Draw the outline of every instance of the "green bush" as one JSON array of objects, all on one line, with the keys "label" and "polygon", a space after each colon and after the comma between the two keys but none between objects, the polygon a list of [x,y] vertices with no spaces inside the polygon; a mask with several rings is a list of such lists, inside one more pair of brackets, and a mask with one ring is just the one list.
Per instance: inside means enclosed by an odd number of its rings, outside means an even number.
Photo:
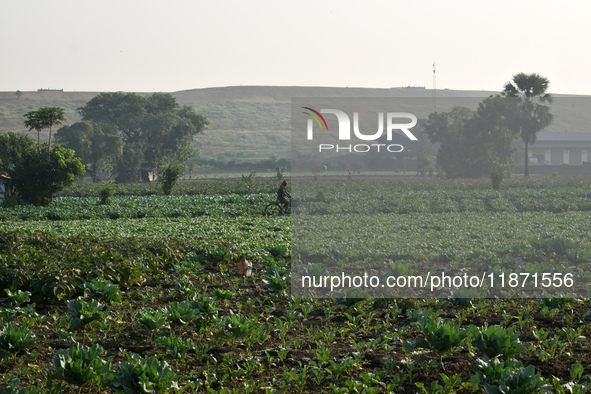
[{"label": "green bush", "polygon": [[52,202],[54,192],[55,193],[74,182],[75,177],[84,174],[85,169],[79,158],[73,150],[64,148],[59,145],[54,145],[50,151],[46,143],[38,150],[32,150],[23,155],[19,162],[15,164],[14,168],[10,174],[14,185],[21,196],[35,205],[46,205]]},{"label": "green bush", "polygon": [[111,187],[110,186],[106,186],[99,191],[99,205],[105,205],[109,204],[111,200],[113,195],[113,191]]},{"label": "green bush", "polygon": [[507,174],[507,170],[505,166],[500,163],[495,161],[491,167],[490,176],[491,181],[493,189],[497,190],[500,189],[501,185]]},{"label": "green bush", "polygon": [[166,195],[170,195],[175,185],[178,180],[183,174],[185,170],[184,166],[178,163],[171,162],[166,165],[159,173],[160,181],[162,185],[162,192]]},{"label": "green bush", "polygon": [[4,208],[12,208],[19,205],[19,202],[17,198],[10,196],[8,196],[4,198],[4,200],[1,206]]}]

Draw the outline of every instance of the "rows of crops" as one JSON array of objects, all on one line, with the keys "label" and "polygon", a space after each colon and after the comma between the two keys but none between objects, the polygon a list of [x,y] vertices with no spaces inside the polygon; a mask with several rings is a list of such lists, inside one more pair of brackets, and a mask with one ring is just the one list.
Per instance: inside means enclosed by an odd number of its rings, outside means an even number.
[{"label": "rows of crops", "polygon": [[[221,182],[184,184],[185,195],[162,197],[143,186],[119,191],[109,204],[98,204],[98,188],[86,187],[67,191],[48,208],[0,209],[0,286],[6,290],[0,315],[0,388],[1,392],[122,392],[126,393],[159,392],[434,392],[584,392],[591,388],[589,376],[591,317],[588,298],[484,299],[475,294],[467,297],[375,299],[361,298],[290,298],[291,285],[302,267],[291,264],[292,225],[299,257],[335,262],[343,267],[362,260],[379,270],[401,273],[420,269],[418,263],[515,268],[532,271],[558,267],[563,270],[584,269],[591,262],[589,180],[552,178],[551,184],[516,184],[500,191],[487,191],[481,182],[434,181],[437,187],[424,186],[424,180],[364,181],[363,187],[344,181],[310,181],[297,195],[300,201],[295,217],[262,217],[263,204],[273,199],[276,182]],[[336,230],[345,231],[357,221],[365,222],[366,231],[351,238],[350,245],[330,244]],[[252,276],[236,276],[236,264],[246,258],[254,263]],[[512,209],[491,209],[493,200],[500,200]],[[481,200],[483,209],[461,209],[478,205]],[[319,270],[319,266],[306,264],[307,270]]]},{"label": "rows of crops", "polygon": [[[355,175],[348,183],[354,187],[362,185],[364,189],[399,190],[490,190],[490,180],[484,179],[463,179],[451,180],[439,178],[409,178],[397,176],[382,176],[376,179],[367,179],[362,176]],[[177,195],[197,195],[208,194],[212,195],[235,194],[268,193],[278,187],[278,182],[266,179],[258,179],[254,182],[216,181],[204,182],[180,182],[172,192]],[[108,186],[115,195],[156,195],[161,194],[161,186],[156,183],[146,184],[75,184],[61,191],[58,196],[79,197],[96,197],[100,190]],[[589,189],[591,185],[591,177],[576,177],[548,177],[512,178],[504,181],[502,189],[507,190],[518,188],[525,188],[529,190],[565,188],[573,188]],[[337,179],[348,181],[348,176],[344,172],[342,177],[335,176],[325,178],[329,181]],[[323,181],[324,177],[320,175],[317,179]],[[312,177],[302,179],[311,179]]]},{"label": "rows of crops", "polygon": [[[330,188],[323,186],[323,190],[315,190],[316,182],[298,183],[298,211],[302,215],[337,214],[351,213],[356,214],[392,213],[398,214],[419,213],[481,212],[548,212],[591,211],[591,188],[532,189],[521,188],[498,191],[482,190],[421,190],[368,188],[353,189],[346,183]],[[267,193],[223,194],[205,194],[177,196],[150,195],[146,196],[115,196],[109,204],[101,204],[99,197],[57,197],[52,205],[45,207],[23,206],[8,210],[0,211],[0,220],[76,220],[160,217],[177,218],[186,218],[204,216],[232,216],[257,215],[265,204],[273,200],[273,194]]]},{"label": "rows of crops", "polygon": [[273,200],[268,193],[260,194],[231,195],[167,196],[114,196],[108,204],[100,204],[100,199],[95,197],[82,198],[78,197],[57,197],[52,205],[44,207],[22,206],[0,213],[0,220],[49,220],[58,221],[100,219],[118,219],[122,218],[135,219],[160,217],[173,218],[187,218],[205,216],[239,216],[259,214],[262,210],[261,206]]}]

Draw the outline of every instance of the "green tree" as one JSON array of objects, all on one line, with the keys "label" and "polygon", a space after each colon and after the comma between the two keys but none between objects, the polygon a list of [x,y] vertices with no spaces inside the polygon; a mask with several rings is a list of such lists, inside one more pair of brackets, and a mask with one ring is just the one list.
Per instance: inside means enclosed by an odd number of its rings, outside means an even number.
[{"label": "green tree", "polygon": [[516,149],[515,140],[519,134],[515,130],[518,114],[516,108],[517,100],[497,95],[489,97],[481,102],[476,111],[463,107],[455,107],[448,113],[432,113],[424,128],[432,143],[441,143],[437,156],[437,161],[448,177],[476,177],[489,176],[494,163],[503,168],[509,176],[513,165],[513,155]]},{"label": "green tree", "polygon": [[27,118],[23,124],[31,130],[36,130],[38,135],[38,151],[40,148],[40,132],[44,129],[49,128],[48,152],[51,148],[51,143],[52,127],[55,125],[61,125],[66,120],[65,115],[65,110],[60,107],[45,107],[30,111],[23,116]]},{"label": "green tree", "polygon": [[70,126],[64,126],[57,131],[55,140],[67,148],[73,149],[81,158],[92,178],[94,182],[99,182],[98,171],[103,170],[111,170],[114,166],[114,162],[121,158],[123,147],[123,141],[114,126],[105,124],[103,125],[90,121],[77,122]]},{"label": "green tree", "polygon": [[499,166],[503,168],[507,176],[510,176],[511,170],[514,166],[513,155],[516,149],[515,141],[519,135],[515,130],[515,106],[518,102],[514,99],[503,97],[499,95],[489,97],[480,103],[475,115],[473,119],[466,126],[470,128],[469,133],[473,133],[472,143],[475,146],[471,148],[478,157],[477,161],[481,167],[481,172],[484,173],[490,172],[493,167],[493,163],[496,163],[495,167],[498,171]]},{"label": "green tree", "polygon": [[20,163],[23,157],[32,153],[35,151],[34,142],[31,138],[25,135],[15,133],[10,131],[0,133],[0,173],[11,174],[17,164]]},{"label": "green tree", "polygon": [[50,150],[47,143],[42,144],[42,149],[35,149],[35,141],[27,136],[20,136],[9,132],[0,134],[0,147],[10,144],[10,150],[0,150],[1,170],[10,176],[19,196],[36,205],[44,205],[50,203],[54,193],[69,185],[74,181],[75,177],[84,173],[84,167],[74,151],[64,148],[57,144]]},{"label": "green tree", "polygon": [[444,170],[447,176],[454,178],[470,176],[470,172],[474,170],[474,165],[477,157],[470,151],[466,149],[471,146],[470,136],[466,131],[466,123],[470,121],[474,115],[474,111],[465,107],[455,107],[447,113],[431,113],[425,126],[425,131],[432,143],[436,144],[440,144],[437,156],[437,162]]},{"label": "green tree", "polygon": [[548,91],[549,83],[548,79],[535,73],[530,74],[522,73],[518,73],[512,77],[512,80],[505,85],[503,90],[503,94],[508,97],[514,97],[519,99],[519,103],[516,107],[515,121],[513,125],[515,132],[519,134],[525,145],[525,169],[524,176],[529,176],[529,144],[535,143],[539,132],[550,125],[554,117],[550,112],[549,107],[539,103],[552,103],[552,98]]},{"label": "green tree", "polygon": [[203,131],[207,126],[208,122],[206,118],[195,113],[194,109],[188,106],[180,106],[171,95],[158,93],[148,97],[143,97],[133,93],[103,93],[95,97],[79,110],[84,120],[97,122],[102,125],[111,125],[115,127],[123,142],[123,154],[117,161],[117,182],[133,182],[139,180],[139,170],[144,162],[154,164],[169,160],[177,160],[182,156],[182,161],[186,160],[194,153],[192,149],[192,142],[195,135]]}]

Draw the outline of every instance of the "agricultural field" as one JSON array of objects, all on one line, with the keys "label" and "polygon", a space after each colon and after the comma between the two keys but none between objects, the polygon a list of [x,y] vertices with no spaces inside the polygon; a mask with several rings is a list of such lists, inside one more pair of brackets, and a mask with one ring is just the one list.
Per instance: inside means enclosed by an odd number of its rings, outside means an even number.
[{"label": "agricultural field", "polygon": [[[228,182],[182,182],[171,196],[161,196],[156,185],[112,185],[112,197],[100,196],[105,186],[76,185],[64,191],[47,207],[0,208],[0,290],[0,375],[0,393],[112,393],[182,392],[471,393],[585,392],[591,388],[591,311],[586,285],[591,262],[591,178],[510,179],[502,190],[491,190],[486,180],[398,179],[362,179],[350,182],[345,178],[295,181],[291,191],[298,203],[292,215],[264,217],[262,208],[275,198],[276,181]],[[364,294],[314,294],[300,288],[304,273],[320,272],[325,261],[346,270],[361,262],[376,274],[413,274],[426,267],[442,266],[528,273],[552,271],[573,274],[583,294],[556,296],[541,292],[534,297],[515,291],[490,299],[470,290],[432,297],[408,296],[378,299]],[[366,232],[353,237],[347,246],[334,242],[336,231],[369,217]],[[237,265],[246,259],[253,264],[251,276],[238,276]]]}]

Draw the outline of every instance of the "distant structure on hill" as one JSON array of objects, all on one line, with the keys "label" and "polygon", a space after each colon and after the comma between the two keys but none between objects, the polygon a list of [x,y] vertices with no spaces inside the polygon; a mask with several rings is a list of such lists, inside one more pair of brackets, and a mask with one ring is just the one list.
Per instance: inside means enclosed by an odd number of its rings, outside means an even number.
[{"label": "distant structure on hill", "polygon": [[395,89],[403,88],[404,89],[425,89],[425,86],[402,86],[400,87],[392,87]]},{"label": "distant structure on hill", "polygon": [[36,91],[63,91],[63,89],[49,89],[49,88],[47,89],[41,88]]}]

